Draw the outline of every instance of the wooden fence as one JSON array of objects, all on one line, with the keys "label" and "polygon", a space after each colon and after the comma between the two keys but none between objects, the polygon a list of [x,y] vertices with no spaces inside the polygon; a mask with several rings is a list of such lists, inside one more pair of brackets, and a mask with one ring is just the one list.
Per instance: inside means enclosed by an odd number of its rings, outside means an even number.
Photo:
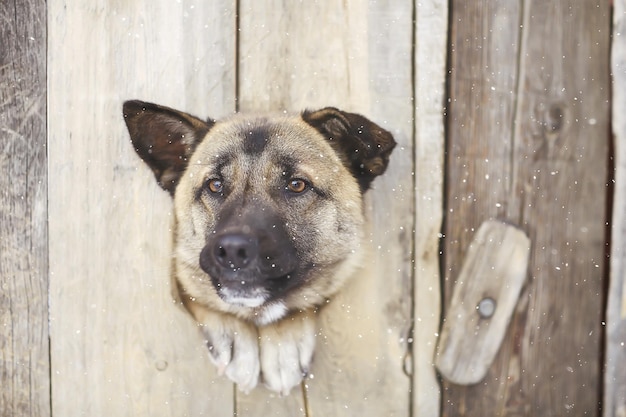
[{"label": "wooden fence", "polygon": [[[0,12],[0,416],[420,416],[626,416],[626,132],[626,0],[605,1],[451,0],[404,1],[150,0],[2,0]],[[260,387],[246,396],[215,374],[194,322],[171,299],[169,277],[172,217],[171,201],[132,151],[121,115],[121,103],[130,97],[153,101],[203,116],[220,117],[235,111],[302,109],[329,105],[364,113],[391,131],[399,142],[389,170],[368,194],[367,209],[374,252],[364,275],[324,309],[313,371],[300,391],[281,398]],[[493,218],[515,224],[531,238],[531,255],[525,284],[496,359],[481,383],[465,387],[440,377],[434,366],[438,333],[470,243],[480,223]]]},{"label": "wooden fence", "polygon": [[448,295],[458,273],[458,264],[474,231],[486,217],[501,218],[523,227],[532,243],[528,278],[506,338],[484,382],[471,387],[456,387],[444,382],[443,415],[457,415],[459,409],[472,410],[470,415],[542,416],[597,415],[601,397],[602,341],[604,333],[603,312],[606,267],[607,202],[610,178],[609,168],[610,92],[609,44],[611,35],[611,11],[608,2],[529,1],[523,2],[453,2],[450,43],[451,51],[450,110],[448,115],[447,202],[444,248],[444,293]]}]

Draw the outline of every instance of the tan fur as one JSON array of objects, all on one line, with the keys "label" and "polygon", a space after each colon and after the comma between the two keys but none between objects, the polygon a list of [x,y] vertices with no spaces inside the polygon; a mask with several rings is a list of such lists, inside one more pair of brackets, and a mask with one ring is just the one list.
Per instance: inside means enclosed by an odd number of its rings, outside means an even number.
[{"label": "tan fur", "polygon": [[[299,211],[285,215],[296,228],[299,222],[315,222],[323,238],[313,246],[324,248],[312,256],[319,266],[316,276],[310,280],[310,284],[289,295],[285,301],[286,311],[309,309],[317,305],[334,294],[351,275],[360,258],[362,242],[362,199],[356,182],[343,166],[335,153],[320,134],[296,116],[280,116],[270,121],[281,125],[285,129],[279,133],[288,139],[281,142],[281,149],[277,151],[297,154],[302,161],[301,170],[315,179],[317,184],[333,184],[337,192],[323,208],[313,213]],[[176,274],[186,293],[211,309],[228,313],[261,324],[266,324],[265,313],[268,307],[248,308],[225,303],[218,295],[203,271],[198,268],[197,257],[205,243],[205,236],[197,231],[213,229],[214,216],[211,205],[198,205],[192,198],[197,188],[202,186],[213,166],[218,163],[221,155],[242,145],[232,138],[250,121],[250,117],[235,116],[208,133],[191,158],[190,163],[178,186],[175,198],[175,210],[177,222],[176,249]],[[252,178],[258,180],[250,186],[264,196],[265,176],[280,175],[273,163],[271,153],[253,161],[242,153],[234,169],[235,176]],[[329,228],[340,221],[347,230],[341,235]],[[298,236],[296,230],[293,237],[307,239],[307,236]]]},{"label": "tan fur", "polygon": [[[361,116],[331,108],[297,114],[247,116],[235,115],[225,120],[204,122],[196,117],[154,104],[134,101],[125,103],[124,113],[135,149],[152,169],[161,186],[173,194],[176,223],[175,238],[174,274],[180,299],[199,324],[206,338],[211,357],[220,372],[236,382],[243,391],[250,391],[261,378],[269,389],[286,394],[299,383],[308,370],[313,356],[316,328],[316,311],[354,275],[363,259],[364,222],[362,194],[374,177],[383,173],[395,143],[390,134]],[[300,269],[294,285],[279,297],[268,293],[270,287],[249,285],[232,293],[226,284],[221,286],[219,295],[206,266],[200,267],[199,256],[216,230],[220,217],[226,215],[222,201],[206,190],[208,180],[218,176],[229,186],[228,210],[237,211],[241,207],[258,207],[279,215],[272,217],[285,224],[264,224],[265,228],[279,227],[286,232],[284,245],[288,245],[300,264],[313,266]],[[306,179],[315,190],[291,199],[280,195],[290,177]],[[246,223],[233,226],[246,232]],[[285,159],[293,172],[285,173]]]}]

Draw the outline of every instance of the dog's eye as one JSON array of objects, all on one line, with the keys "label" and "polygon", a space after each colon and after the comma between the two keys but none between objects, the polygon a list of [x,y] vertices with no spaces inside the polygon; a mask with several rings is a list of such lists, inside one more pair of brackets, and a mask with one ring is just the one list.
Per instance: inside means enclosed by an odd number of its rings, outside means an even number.
[{"label": "dog's eye", "polygon": [[223,191],[223,184],[222,180],[214,178],[213,179],[209,179],[206,183],[206,187],[210,192],[215,193],[222,193]]},{"label": "dog's eye", "polygon": [[287,188],[290,192],[299,194],[304,192],[305,191],[309,188],[309,186],[308,182],[302,179],[296,178],[292,179],[291,179],[287,185]]}]

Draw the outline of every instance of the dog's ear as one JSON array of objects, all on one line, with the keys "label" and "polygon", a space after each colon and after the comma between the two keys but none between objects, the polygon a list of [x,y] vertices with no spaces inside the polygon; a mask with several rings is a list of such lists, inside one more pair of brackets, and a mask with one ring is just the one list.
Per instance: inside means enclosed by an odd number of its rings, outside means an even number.
[{"label": "dog's ear", "polygon": [[173,195],[178,182],[188,163],[188,159],[194,151],[196,146],[204,137],[214,123],[211,119],[206,122],[194,116],[166,107],[140,101],[134,100],[125,102],[123,106],[123,115],[134,147],[137,153],[153,171],[159,185]]},{"label": "dog's ear", "polygon": [[356,178],[362,191],[366,191],[375,177],[384,173],[388,165],[390,155],[396,144],[392,134],[361,115],[342,111],[332,107],[328,107],[315,111],[303,111],[302,116],[303,120],[316,129],[326,137],[331,145],[341,157],[344,163]]}]

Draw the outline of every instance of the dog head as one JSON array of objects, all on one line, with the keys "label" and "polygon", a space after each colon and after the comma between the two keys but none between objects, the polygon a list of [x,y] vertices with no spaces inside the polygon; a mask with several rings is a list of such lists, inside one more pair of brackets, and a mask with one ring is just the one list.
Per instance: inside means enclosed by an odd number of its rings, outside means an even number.
[{"label": "dog head", "polygon": [[169,108],[139,101],[129,101],[124,104],[124,116],[135,150],[153,171],[158,183],[174,197],[176,221],[176,277],[184,295],[209,308],[231,313],[259,324],[266,324],[279,319],[292,310],[310,308],[320,304],[333,295],[352,273],[360,261],[364,223],[362,197],[374,178],[385,171],[395,142],[391,134],[362,116],[329,108],[292,115],[248,116],[238,114],[220,121],[204,120]]}]

